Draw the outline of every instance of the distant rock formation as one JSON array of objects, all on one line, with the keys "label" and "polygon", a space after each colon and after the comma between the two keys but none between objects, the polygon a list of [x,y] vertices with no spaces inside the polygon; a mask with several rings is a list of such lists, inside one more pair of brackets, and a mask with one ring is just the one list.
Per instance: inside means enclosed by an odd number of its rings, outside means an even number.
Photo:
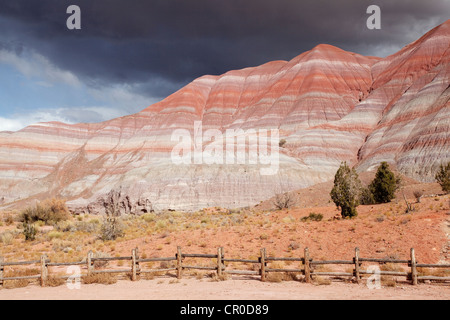
[{"label": "distant rock formation", "polygon": [[[193,210],[211,206],[234,207],[252,205],[281,193],[305,187],[332,179],[342,160],[355,165],[359,171],[373,170],[383,160],[408,176],[423,181],[430,181],[441,162],[450,161],[450,19],[395,54],[385,58],[367,57],[327,45],[320,45],[289,61],[275,61],[256,67],[232,71],[220,76],[203,76],[170,96],[138,113],[101,123],[71,125],[54,122],[33,125],[16,132],[0,132],[0,192],[6,204],[18,198],[56,196],[65,197],[74,211],[104,214],[109,205],[117,206],[119,214],[140,214],[154,210],[172,209]],[[240,130],[278,129],[279,135],[285,142],[280,150],[278,171],[273,175],[260,175],[262,164],[198,164],[194,163],[177,165],[173,161],[170,154],[179,141],[172,141],[172,133],[177,129],[183,129],[195,136],[194,122],[202,122],[202,133],[212,128],[224,133],[227,129]]]}]

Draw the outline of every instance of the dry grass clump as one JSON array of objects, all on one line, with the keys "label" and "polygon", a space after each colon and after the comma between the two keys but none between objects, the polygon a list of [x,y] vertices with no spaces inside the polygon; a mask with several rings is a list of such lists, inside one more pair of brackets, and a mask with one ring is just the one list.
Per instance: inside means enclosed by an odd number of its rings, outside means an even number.
[{"label": "dry grass clump", "polygon": [[397,286],[397,282],[395,277],[391,276],[381,276],[381,282],[382,286],[387,287],[395,287]]},{"label": "dry grass clump", "polygon": [[446,268],[417,268],[418,274],[420,276],[426,276],[445,277],[450,277],[450,270]]},{"label": "dry grass clump", "polygon": [[[40,270],[35,268],[23,268],[17,269],[19,268],[13,268],[5,272],[4,276],[5,278],[12,277],[16,277],[35,276],[40,274]],[[5,280],[3,284],[3,288],[10,289],[26,287],[31,283],[37,280],[31,279],[21,279],[19,280]]]},{"label": "dry grass clump", "polygon": [[20,279],[22,280],[8,280],[4,281],[3,288],[7,289],[11,289],[27,287],[30,284],[30,280],[24,279]]},{"label": "dry grass clump", "polygon": [[56,287],[64,285],[67,281],[65,279],[55,276],[49,276],[46,282],[45,283],[46,286],[51,287]]},{"label": "dry grass clump", "polygon": [[97,274],[92,274],[88,276],[82,277],[82,283],[85,284],[100,284],[109,285],[117,283],[117,277],[113,275],[109,274],[101,273],[95,273]]},{"label": "dry grass clump", "polygon": [[330,278],[318,276],[315,276],[313,280],[313,284],[318,285],[331,285],[332,282]]},{"label": "dry grass clump", "polygon": [[[285,281],[300,281],[300,275],[299,273],[291,272],[270,272],[266,274],[266,281],[268,282],[272,282],[277,283]],[[283,261],[273,261],[275,262],[270,262],[270,265],[268,265],[268,268],[275,269],[287,269],[287,263]]]},{"label": "dry grass clump", "polygon": [[322,221],[323,217],[323,215],[319,213],[317,213],[311,212],[308,216],[301,218],[302,223],[303,222],[312,221]]},{"label": "dry grass clump", "polygon": [[3,214],[2,221],[6,224],[4,225],[8,226],[12,225],[15,222],[14,217],[15,216],[17,216],[17,213],[15,212],[6,212]]},{"label": "dry grass clump", "polygon": [[229,280],[231,278],[230,275],[226,274],[222,274],[221,276],[218,276],[217,273],[214,272],[212,273],[207,274],[207,277],[211,279],[209,280],[212,282],[217,282]]},{"label": "dry grass clump", "polygon": [[13,233],[8,231],[9,232],[6,232],[0,233],[0,243],[2,243],[4,245],[11,245],[14,239],[14,235]]}]

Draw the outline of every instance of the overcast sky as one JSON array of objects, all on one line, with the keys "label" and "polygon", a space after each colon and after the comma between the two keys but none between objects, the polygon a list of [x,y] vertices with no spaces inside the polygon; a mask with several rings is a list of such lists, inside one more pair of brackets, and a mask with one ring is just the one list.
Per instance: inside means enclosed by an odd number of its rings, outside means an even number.
[{"label": "overcast sky", "polygon": [[[321,43],[326,43],[361,54],[384,57],[397,51],[450,17],[450,0],[260,0],[22,0],[0,0],[0,130],[17,130],[34,122],[55,120],[69,123],[102,121],[139,111],[171,94],[196,78],[206,74],[219,75],[230,70],[259,65],[272,60],[289,60]],[[81,10],[81,30],[69,30],[66,25],[68,5],[77,4]],[[371,3],[381,7],[381,30],[369,30],[365,25],[370,15],[365,12]]]}]

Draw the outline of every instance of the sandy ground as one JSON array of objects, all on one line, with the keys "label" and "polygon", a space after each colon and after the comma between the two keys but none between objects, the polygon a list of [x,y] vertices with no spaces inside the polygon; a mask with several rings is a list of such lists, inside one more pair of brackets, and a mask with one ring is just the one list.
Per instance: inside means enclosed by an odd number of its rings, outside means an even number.
[{"label": "sandy ground", "polygon": [[152,280],[141,280],[136,282],[120,281],[112,285],[101,285],[97,284],[81,285],[79,289],[70,289],[65,285],[53,288],[49,287],[42,288],[36,285],[15,289],[0,289],[0,300],[138,300],[272,300],[450,300],[450,284],[421,284],[417,287],[405,283],[392,288],[370,289],[364,284],[357,284],[334,282],[329,285],[318,285],[302,283],[292,281],[279,283],[265,283],[255,280],[233,279],[221,282],[215,282],[208,280],[188,279],[176,280],[172,278],[161,278]]}]

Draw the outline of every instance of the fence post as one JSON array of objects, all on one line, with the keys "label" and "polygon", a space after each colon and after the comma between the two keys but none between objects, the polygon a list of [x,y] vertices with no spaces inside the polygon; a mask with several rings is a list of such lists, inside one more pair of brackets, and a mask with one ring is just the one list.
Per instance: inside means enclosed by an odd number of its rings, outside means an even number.
[{"label": "fence post", "polygon": [[217,266],[217,273],[219,280],[221,279],[222,275],[222,266],[223,252],[223,248],[221,247],[218,248]]},{"label": "fence post", "polygon": [[177,255],[176,253],[177,261],[177,279],[181,279],[182,277],[182,254],[181,247],[178,246],[177,249]]},{"label": "fence post", "polygon": [[304,250],[304,259],[305,265],[304,263],[305,273],[305,279],[306,283],[310,283],[311,279],[310,272],[310,264],[309,249],[306,247]]},{"label": "fence post", "polygon": [[131,269],[132,275],[131,279],[132,281],[136,281],[136,249],[132,249],[132,264]]},{"label": "fence post", "polygon": [[2,257],[0,257],[0,287],[3,287],[3,278],[4,268],[3,261],[4,263],[4,258]]},{"label": "fence post", "polygon": [[87,262],[87,275],[90,276],[92,275],[92,262],[93,252],[91,251],[89,251],[87,257],[86,264]]},{"label": "fence post", "polygon": [[46,262],[46,255],[42,255],[40,260],[41,262],[41,276],[40,283],[42,287],[45,287],[46,282],[48,278],[48,268]]},{"label": "fence post", "polygon": [[412,283],[413,285],[417,285],[418,283],[416,261],[415,256],[415,252],[414,248],[411,248],[411,271]]},{"label": "fence post", "polygon": [[140,276],[140,264],[138,260],[140,259],[139,250],[139,249],[137,246],[135,249],[136,268],[136,272],[137,276]]},{"label": "fence post", "polygon": [[261,274],[261,281],[264,282],[266,281],[266,273],[265,269],[266,265],[266,250],[267,249],[263,248],[261,250],[261,255],[260,260],[261,266],[260,270]]},{"label": "fence post", "polygon": [[361,281],[360,274],[359,255],[359,248],[355,248],[355,256],[354,260],[355,266],[355,273],[356,281],[359,285],[360,283],[360,279]]}]

